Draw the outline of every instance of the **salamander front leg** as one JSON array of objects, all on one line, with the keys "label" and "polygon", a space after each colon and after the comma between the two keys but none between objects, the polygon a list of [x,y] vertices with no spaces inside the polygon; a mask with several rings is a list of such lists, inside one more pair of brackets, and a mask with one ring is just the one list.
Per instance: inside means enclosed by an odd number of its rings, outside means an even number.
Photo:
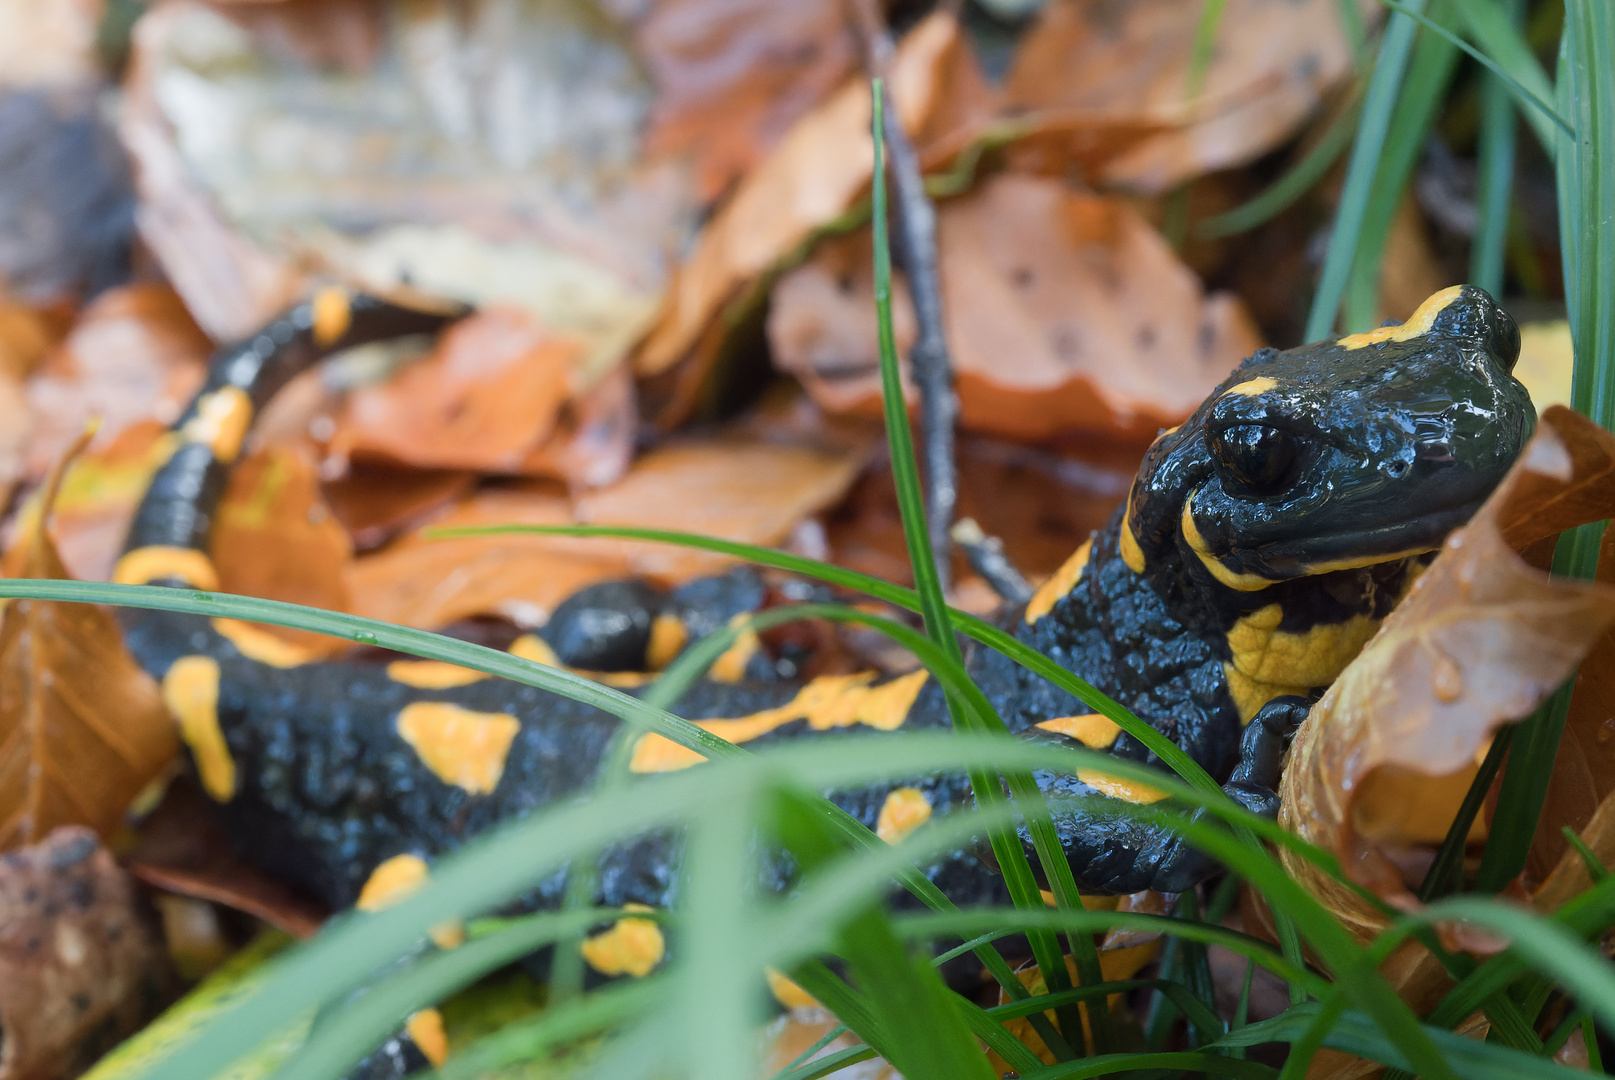
[{"label": "salamander front leg", "polygon": [[[1086,893],[1123,894],[1149,889],[1170,893],[1182,892],[1217,872],[1218,862],[1190,844],[1172,827],[1135,819],[1117,812],[1116,800],[1088,794],[1073,799],[1085,785],[1069,777],[1039,772],[1038,783],[1051,800],[1056,826],[1078,883]],[[1222,791],[1238,804],[1261,817],[1276,818],[1279,805],[1277,787],[1288,742],[1310,708],[1306,699],[1287,695],[1267,703],[1243,730],[1239,761]],[[1204,809],[1196,809],[1188,819],[1196,822],[1209,816]],[[1022,830],[1030,858],[1032,853],[1028,835]]]}]

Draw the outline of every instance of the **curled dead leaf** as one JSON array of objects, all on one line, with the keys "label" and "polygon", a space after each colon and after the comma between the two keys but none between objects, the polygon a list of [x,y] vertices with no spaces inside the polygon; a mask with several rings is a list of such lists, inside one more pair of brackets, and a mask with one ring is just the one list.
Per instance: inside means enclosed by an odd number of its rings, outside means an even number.
[{"label": "curled dead leaf", "polygon": [[[1205,295],[1200,283],[1159,234],[1122,201],[1073,192],[1058,181],[1010,174],[993,178],[972,195],[946,203],[940,210],[938,234],[943,303],[964,428],[1026,440],[1079,431],[1143,444],[1186,417],[1217,382],[1261,342],[1240,301],[1228,294]],[[777,365],[800,379],[818,403],[833,411],[880,416],[881,398],[868,232],[822,244],[812,261],[782,278],[776,286],[767,328]],[[904,286],[895,288],[894,317],[901,352],[914,335],[913,309]]]},{"label": "curled dead leaf", "polygon": [[1131,113],[1142,118],[1178,118],[1171,127],[1114,156],[1101,170],[1101,180],[1157,194],[1190,177],[1250,161],[1285,140],[1317,108],[1323,95],[1350,72],[1351,55],[1334,0],[1231,0],[1222,14],[1218,36],[1197,98],[1190,90],[1190,61],[1201,10],[1198,0],[1143,0],[1119,6],[1054,0],[1022,42],[1005,85],[1005,106],[1013,110],[1045,110],[1063,107]]},{"label": "curled dead leaf", "polygon": [[[1465,770],[1472,770],[1498,726],[1524,716],[1556,689],[1615,619],[1615,586],[1547,577],[1515,553],[1575,525],[1615,515],[1615,437],[1566,408],[1554,407],[1543,413],[1536,433],[1507,477],[1468,525],[1451,536],[1433,564],[1311,712],[1295,741],[1283,779],[1281,819],[1288,827],[1339,857],[1349,876],[1392,903],[1414,903],[1392,859],[1397,850],[1440,839],[1466,789]],[[1380,914],[1294,856],[1280,852],[1291,872],[1325,898],[1340,919],[1365,935],[1383,925]]]},{"label": "curled dead leaf", "polygon": [[[97,606],[33,600],[7,601],[0,622],[0,850],[38,840],[59,825],[88,825],[104,836],[116,826],[133,797],[155,778],[179,749],[175,729],[155,682],[125,651],[119,626],[110,614]],[[59,464],[48,482],[43,511],[33,525],[22,577],[70,579],[44,527],[63,467]]]}]

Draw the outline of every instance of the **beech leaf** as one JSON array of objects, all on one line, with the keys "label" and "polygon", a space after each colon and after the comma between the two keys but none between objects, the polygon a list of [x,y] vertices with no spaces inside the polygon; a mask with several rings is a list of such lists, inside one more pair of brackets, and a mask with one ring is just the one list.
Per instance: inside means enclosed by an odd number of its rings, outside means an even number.
[{"label": "beech leaf", "polygon": [[[95,606],[32,600],[11,600],[0,619],[0,850],[38,841],[59,825],[87,825],[106,837],[136,794],[154,779],[179,749],[175,729],[155,682],[126,652],[117,622],[108,612]],[[43,511],[33,526],[31,544],[22,577],[70,579],[45,528],[65,461],[51,473]]]}]

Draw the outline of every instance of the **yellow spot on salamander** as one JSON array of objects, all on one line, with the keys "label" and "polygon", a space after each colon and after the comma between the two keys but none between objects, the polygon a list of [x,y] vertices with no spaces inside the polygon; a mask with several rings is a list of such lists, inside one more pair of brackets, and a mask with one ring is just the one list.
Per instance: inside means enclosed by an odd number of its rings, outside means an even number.
[{"label": "yellow spot on salamander", "polygon": [[351,297],[345,289],[338,287],[328,287],[319,291],[311,300],[312,318],[312,335],[316,345],[322,348],[330,347],[350,329],[352,317]]},{"label": "yellow spot on salamander", "polygon": [[285,640],[256,625],[238,620],[217,617],[210,620],[215,631],[232,643],[243,656],[279,668],[292,668],[313,660],[313,654],[300,646]]},{"label": "yellow spot on salamander", "polygon": [[217,590],[219,583],[217,572],[208,556],[200,550],[162,545],[152,545],[133,550],[123,555],[114,567],[112,581],[123,584],[146,584],[167,578],[177,579],[192,587],[207,590]]},{"label": "yellow spot on salamander", "polygon": [[1273,389],[1278,385],[1275,379],[1265,376],[1261,376],[1238,384],[1226,391],[1223,396],[1257,396]]},{"label": "yellow spot on salamander", "polygon": [[1306,694],[1311,688],[1330,685],[1376,630],[1379,621],[1362,614],[1339,622],[1318,624],[1300,633],[1278,630],[1283,618],[1283,608],[1275,602],[1258,609],[1238,620],[1226,635],[1232,660],[1224,665],[1230,693],[1245,723],[1271,699],[1284,694]]},{"label": "yellow spot on salamander", "polygon": [[1093,749],[1107,749],[1114,743],[1120,732],[1119,725],[1100,714],[1083,715],[1053,718],[1036,724],[1037,728],[1072,738]]},{"label": "yellow spot on salamander", "polygon": [[394,856],[380,863],[372,872],[363,886],[355,905],[358,910],[371,912],[380,910],[400,902],[423,886],[430,876],[429,868],[423,859],[416,855],[407,853]]},{"label": "yellow spot on salamander", "polygon": [[[665,942],[660,926],[653,920],[629,916],[616,921],[609,930],[586,939],[581,945],[582,956],[596,971],[608,976],[630,975],[641,978],[651,972],[665,955]],[[637,904],[625,904],[625,910],[649,912],[651,908]]]},{"label": "yellow spot on salamander", "polygon": [[251,400],[245,391],[237,387],[225,386],[204,395],[197,402],[194,416],[184,424],[181,433],[188,442],[207,445],[219,461],[226,464],[233,462],[238,455],[253,418],[254,410]]},{"label": "yellow spot on salamander", "polygon": [[1115,777],[1094,769],[1080,768],[1075,771],[1078,779],[1101,794],[1134,804],[1147,805],[1167,798],[1167,793],[1144,783]]},{"label": "yellow spot on salamander", "polygon": [[1363,333],[1354,334],[1338,339],[1337,344],[1351,350],[1386,342],[1402,342],[1423,335],[1431,329],[1437,316],[1461,295],[1462,286],[1455,285],[1436,292],[1424,301],[1406,322],[1398,325],[1382,327]]},{"label": "yellow spot on salamander", "polygon": [[748,664],[761,646],[756,632],[749,626],[749,614],[743,612],[733,617],[729,624],[731,628],[739,628],[739,633],[733,644],[721,654],[708,670],[708,678],[714,681],[733,684],[742,681]]},{"label": "yellow spot on salamander", "polygon": [[[425,861],[417,855],[406,853],[391,857],[377,866],[367,879],[355,904],[356,910],[370,912],[377,911],[401,902],[424,886],[430,877],[430,871]],[[457,921],[450,921],[431,927],[429,937],[440,948],[452,950],[465,942],[464,927]]]},{"label": "yellow spot on salamander", "polygon": [[645,665],[649,670],[660,671],[673,661],[688,641],[688,630],[677,614],[663,613],[653,619],[645,655]]},{"label": "yellow spot on salamander", "polygon": [[1216,580],[1234,590],[1248,592],[1261,590],[1274,584],[1273,580],[1254,574],[1230,570],[1211,553],[1194,519],[1192,509],[1193,494],[1185,501],[1180,524],[1181,531],[1190,548]]},{"label": "yellow spot on salamander", "polygon": [[490,794],[500,781],[510,746],[520,729],[520,722],[510,714],[475,712],[447,702],[415,702],[404,707],[396,719],[396,729],[400,737],[412,747],[425,765],[445,783],[457,786],[474,795]]},{"label": "yellow spot on salamander", "polygon": [[817,1009],[822,1007],[818,1001],[798,984],[772,967],[765,969],[765,975],[769,989],[777,1001],[786,1009]]},{"label": "yellow spot on salamander", "polygon": [[178,658],[163,677],[161,690],[165,703],[178,721],[182,738],[190,749],[204,788],[215,801],[227,802],[233,798],[236,785],[236,767],[219,723],[218,708],[220,672],[218,662],[210,656],[194,655]]},{"label": "yellow spot on salamander", "polygon": [[931,817],[933,810],[932,805],[923,792],[913,787],[901,787],[890,792],[884,801],[877,820],[876,833],[878,837],[889,844],[898,843]]},{"label": "yellow spot on salamander", "polygon": [[1143,574],[1145,567],[1145,557],[1133,531],[1130,518],[1131,499],[1130,494],[1121,519],[1118,540],[1118,549],[1124,563],[1134,574]]},{"label": "yellow spot on salamander", "polygon": [[1031,625],[1050,611],[1055,603],[1071,592],[1078,583],[1089,560],[1092,543],[1091,538],[1077,548],[1050,578],[1039,587],[1028,602],[1024,616],[1027,625]]},{"label": "yellow spot on salamander", "polygon": [[[746,743],[797,719],[806,719],[814,730],[827,730],[861,724],[881,730],[894,730],[902,724],[928,676],[923,669],[874,687],[870,685],[874,672],[818,677],[802,688],[790,703],[740,718],[698,721],[698,726],[733,743]],[[657,734],[647,734],[637,741],[629,768],[638,774],[673,771],[701,763],[703,756]]]},{"label": "yellow spot on salamander", "polygon": [[418,689],[448,689],[472,684],[490,678],[486,674],[456,665],[443,662],[426,660],[399,660],[387,664],[387,675],[392,680]]},{"label": "yellow spot on salamander", "polygon": [[536,634],[528,633],[518,637],[507,650],[511,655],[546,666],[560,668],[564,666],[548,643]]},{"label": "yellow spot on salamander", "polygon": [[428,1008],[412,1014],[408,1019],[405,1026],[408,1034],[432,1066],[439,1067],[447,1060],[449,1048],[441,1013],[435,1008]]}]

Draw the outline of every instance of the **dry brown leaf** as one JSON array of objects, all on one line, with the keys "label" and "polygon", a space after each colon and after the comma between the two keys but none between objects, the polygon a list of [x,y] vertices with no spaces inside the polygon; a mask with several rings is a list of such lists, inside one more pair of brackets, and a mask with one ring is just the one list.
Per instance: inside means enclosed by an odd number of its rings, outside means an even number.
[{"label": "dry brown leaf", "polygon": [[373,462],[352,462],[344,476],[324,484],[323,495],[337,521],[346,529],[354,545],[361,550],[378,547],[398,533],[417,524],[466,493],[475,480],[475,473],[462,470],[424,470]]},{"label": "dry brown leaf", "polygon": [[123,1037],[138,1028],[163,1001],[167,981],[162,951],[134,884],[86,828],[58,828],[38,844],[7,855],[0,863],[0,1080],[45,1080],[79,1074]]},{"label": "dry brown leaf", "polygon": [[[1206,297],[1198,280],[1154,230],[1124,202],[1070,191],[1058,181],[1009,174],[996,177],[970,196],[944,204],[939,215],[940,266],[944,309],[964,428],[1032,441],[1075,430],[1142,444],[1185,418],[1220,379],[1261,343],[1239,300],[1226,293]],[[824,244],[811,262],[783,277],[775,288],[768,327],[775,360],[828,409],[878,417],[881,407],[870,244],[867,231]],[[902,285],[895,289],[894,315],[900,351],[906,351],[914,333],[912,306]]]},{"label": "dry brown leaf", "polygon": [[683,248],[693,224],[694,201],[682,167],[642,163],[639,143],[654,91],[617,29],[591,0],[552,0],[543,4],[403,4],[297,2],[219,9],[191,0],[174,0],[151,11],[138,25],[120,130],[138,168],[141,234],[204,326],[221,338],[243,337],[308,288],[311,270],[383,292],[407,283],[420,291],[485,306],[501,301],[527,307],[555,328],[585,340],[591,379],[617,363],[653,316],[666,284],[668,253]]},{"label": "dry brown leaf", "polygon": [[[643,377],[665,372],[694,351],[718,312],[845,210],[869,186],[874,150],[869,133],[870,93],[865,81],[856,77],[797,123],[705,226],[692,252],[680,268],[660,318],[634,354],[634,370]],[[973,111],[956,100],[981,85],[968,45],[951,16],[933,13],[899,42],[888,81],[899,119],[910,133],[925,130],[934,114],[960,115]]]},{"label": "dry brown leaf", "polygon": [[580,342],[558,334],[527,312],[506,307],[481,310],[446,330],[430,356],[409,364],[383,384],[359,388],[350,394],[339,417],[330,450],[339,457],[377,456],[418,467],[513,472],[553,431],[563,402],[567,399],[582,349]]},{"label": "dry brown leaf", "polygon": [[[571,501],[553,487],[537,486],[491,489],[474,495],[432,526],[587,523],[648,526],[693,531],[756,544],[773,545],[783,541],[800,520],[837,502],[850,484],[863,455],[719,437],[679,443],[644,454],[619,482]],[[715,571],[731,560],[711,554],[663,545],[585,538],[497,535],[434,541],[412,535],[354,563],[349,576],[356,613],[408,625],[433,627],[478,614],[501,614],[522,625],[540,625],[559,602],[586,583],[636,573],[668,584]]]},{"label": "dry brown leaf", "polygon": [[[339,611],[350,607],[345,573],[352,556],[352,543],[323,501],[315,468],[308,456],[294,447],[272,446],[256,452],[234,470],[215,519],[210,546],[222,591]],[[347,643],[328,636],[264,625],[262,630],[316,653],[339,652]]]},{"label": "dry brown leaf", "polygon": [[1120,5],[1054,0],[1022,42],[1005,85],[1006,106],[1012,110],[1042,110],[1061,107],[1133,113],[1141,118],[1180,117],[1177,130],[1161,133],[1120,154],[1102,168],[1101,179],[1157,194],[1190,177],[1251,161],[1290,136],[1318,106],[1322,95],[1349,73],[1351,56],[1334,0],[1232,0],[1222,12],[1217,39],[1198,99],[1189,99],[1189,61],[1202,7],[1198,0],[1146,0]]},{"label": "dry brown leaf", "polygon": [[[50,529],[59,556],[73,578],[84,580],[108,581],[136,509],[155,471],[172,451],[166,425],[153,419],[132,424],[106,444],[75,457],[69,464],[52,510]],[[0,563],[0,574],[22,577],[28,556],[31,536],[41,513],[45,491],[42,487],[31,494],[14,519],[12,538]]]},{"label": "dry brown leaf", "polygon": [[[1569,527],[1615,514],[1615,437],[1571,411],[1555,406],[1542,415],[1537,432],[1499,488],[1466,527],[1451,535],[1439,556],[1360,654],[1313,708],[1294,745],[1283,779],[1281,820],[1291,829],[1336,855],[1353,878],[1395,904],[1414,903],[1389,856],[1438,834],[1432,822],[1450,822],[1466,785],[1447,784],[1444,805],[1414,795],[1435,789],[1429,778],[1461,773],[1483,755],[1497,726],[1524,716],[1560,684],[1615,619],[1615,589],[1606,584],[1549,578],[1515,554]],[[1381,926],[1381,916],[1298,858],[1280,852],[1290,870],[1330,903],[1338,917],[1363,934]]]},{"label": "dry brown leaf", "polygon": [[713,201],[753,168],[794,122],[840,85],[859,63],[858,45],[841,0],[796,0],[786,5],[767,0],[657,0],[631,25],[635,47],[656,85],[657,95],[646,137],[646,152],[651,155],[689,155],[695,162],[697,189],[703,201]]},{"label": "dry brown leaf", "polygon": [[[125,651],[119,626],[108,612],[93,605],[11,599],[0,618],[0,850],[37,841],[59,825],[89,825],[104,836],[117,825],[132,798],[173,758],[179,747],[174,726],[155,682]],[[47,509],[34,526],[22,577],[55,579],[70,578],[43,526],[51,499],[47,496]],[[57,487],[60,465],[46,489]]]},{"label": "dry brown leaf", "polygon": [[29,446],[24,468],[31,479],[42,476],[84,429],[86,422],[97,418],[101,424],[94,447],[105,447],[134,422],[150,419],[167,424],[176,419],[202,380],[211,344],[194,322],[177,294],[165,284],[134,284],[107,291],[89,306],[62,344],[48,356],[25,389],[37,425]]},{"label": "dry brown leaf", "polygon": [[299,938],[313,937],[329,913],[322,905],[264,872],[237,853],[224,826],[218,818],[218,808],[189,779],[182,777],[170,784],[159,806],[140,824],[137,841],[122,857],[132,874],[144,883],[182,896],[218,903],[250,915]]}]

